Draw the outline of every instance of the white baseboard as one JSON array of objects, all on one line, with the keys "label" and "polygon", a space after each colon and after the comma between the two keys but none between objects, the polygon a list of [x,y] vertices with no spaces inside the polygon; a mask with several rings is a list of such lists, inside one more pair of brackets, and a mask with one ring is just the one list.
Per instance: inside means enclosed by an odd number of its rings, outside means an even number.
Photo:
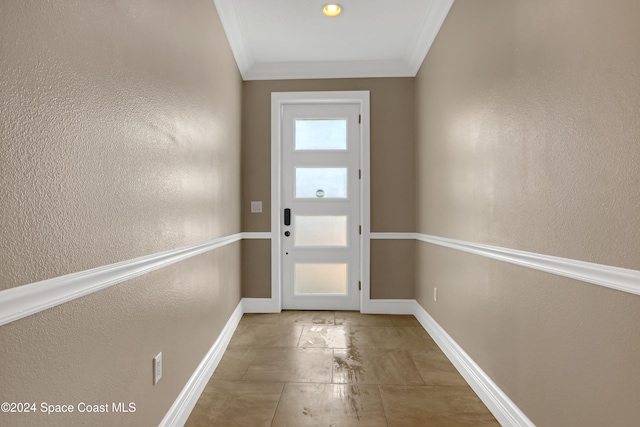
[{"label": "white baseboard", "polygon": [[[380,300],[366,300],[362,301],[361,312],[367,314],[414,314],[414,304],[415,300],[403,299],[394,300],[388,299]],[[279,313],[281,310],[277,300],[273,298],[242,298],[242,304],[244,313]]]},{"label": "white baseboard", "polygon": [[281,310],[277,300],[273,298],[244,298],[241,300],[244,313],[279,313]]},{"label": "white baseboard", "polygon": [[384,299],[378,300],[374,299],[372,300],[363,300],[362,303],[361,312],[367,314],[414,314],[415,308],[415,300],[411,299]]},{"label": "white baseboard", "polygon": [[427,312],[417,301],[413,300],[414,308],[414,315],[465,379],[502,426],[509,427],[536,427],[515,404],[452,338]]},{"label": "white baseboard", "polygon": [[243,314],[243,304],[241,300],[218,337],[211,348],[198,366],[185,386],[159,425],[159,427],[183,427],[201,394],[220,361]]},{"label": "white baseboard", "polygon": [[[366,300],[362,301],[361,312],[367,314],[413,314],[415,300],[403,299],[392,300],[390,299],[383,299],[379,300]],[[279,313],[281,310],[277,300],[273,298],[242,298],[242,304],[244,313]]]}]

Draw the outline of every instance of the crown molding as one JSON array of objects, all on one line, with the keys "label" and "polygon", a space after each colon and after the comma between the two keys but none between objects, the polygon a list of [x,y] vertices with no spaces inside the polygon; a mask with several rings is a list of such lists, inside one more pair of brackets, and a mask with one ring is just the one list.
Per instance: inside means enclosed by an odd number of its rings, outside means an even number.
[{"label": "crown molding", "polygon": [[402,58],[393,60],[367,61],[290,62],[256,62],[246,42],[247,37],[242,25],[242,18],[243,13],[240,2],[231,0],[213,0],[241,75],[244,81],[257,80],[318,79],[327,78],[370,78],[393,77],[415,77],[438,33],[452,5],[455,0],[431,0],[425,8],[422,18],[414,36],[408,48]]},{"label": "crown molding", "polygon": [[256,63],[242,75],[245,80],[270,80],[303,79],[344,78],[400,77],[411,77],[415,76],[402,60],[390,61],[340,61],[318,62],[293,62],[271,63]]},{"label": "crown molding", "polygon": [[428,4],[422,17],[418,31],[414,32],[414,37],[405,56],[408,68],[414,77],[419,70],[444,22],[455,0],[431,0]]},{"label": "crown molding", "polygon": [[232,0],[213,0],[214,4],[216,8],[225,33],[240,72],[243,78],[247,72],[252,66],[254,62],[245,41],[246,37],[242,25],[240,17],[241,16],[240,3]]}]

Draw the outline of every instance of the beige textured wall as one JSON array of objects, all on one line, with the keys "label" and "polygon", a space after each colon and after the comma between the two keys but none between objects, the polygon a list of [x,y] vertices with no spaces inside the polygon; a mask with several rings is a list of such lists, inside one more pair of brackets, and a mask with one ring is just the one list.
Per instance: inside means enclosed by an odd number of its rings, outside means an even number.
[{"label": "beige textured wall", "polygon": [[242,296],[249,298],[271,298],[271,239],[258,239],[254,240],[242,240]]},{"label": "beige textured wall", "polygon": [[[640,144],[639,25],[640,3],[633,1],[559,1],[456,0],[416,79],[417,131],[417,232],[635,269],[640,269]],[[640,368],[636,362],[640,349],[640,297],[446,249],[418,243],[416,298],[538,426],[569,426],[636,425],[640,417]],[[433,288],[438,287],[438,303],[432,302]]]},{"label": "beige textured wall", "polygon": [[371,288],[370,299],[415,299],[416,264],[416,259],[415,255],[416,247],[414,240],[379,240],[371,239],[370,266]]},{"label": "beige textured wall", "polygon": [[[242,230],[249,232],[259,232],[270,231],[271,164],[271,92],[370,90],[371,146],[371,229],[375,232],[413,232],[415,227],[414,92],[414,78],[383,78],[376,79],[283,80],[277,81],[246,81],[243,86],[242,127]],[[388,283],[377,275],[371,277],[372,297],[386,294],[390,298],[413,298],[414,256],[406,245],[398,245],[391,242],[375,242],[377,260],[385,263],[377,266],[390,276],[394,276],[397,271],[400,277],[408,279],[396,283],[391,290],[387,289]],[[263,297],[271,292],[264,289],[268,282],[243,280],[243,297]],[[258,260],[252,263],[261,272],[251,271],[252,277],[270,277],[270,267],[266,262]],[[253,214],[249,211],[251,200],[263,200],[263,214]],[[270,256],[265,248],[261,257]],[[246,265],[243,269],[243,278],[248,272]],[[395,250],[403,250],[401,255]],[[253,255],[260,256],[256,250]]]},{"label": "beige textured wall", "polygon": [[[0,290],[208,240],[240,231],[240,129],[241,79],[211,0],[167,1],[83,1],[47,2],[27,0],[0,2],[0,118]],[[136,414],[55,416],[0,414],[0,425],[157,425],[223,327],[240,298],[240,244],[237,243],[0,327],[0,400],[59,403],[135,401]],[[164,356],[164,379],[152,387],[151,358],[160,350]]]}]

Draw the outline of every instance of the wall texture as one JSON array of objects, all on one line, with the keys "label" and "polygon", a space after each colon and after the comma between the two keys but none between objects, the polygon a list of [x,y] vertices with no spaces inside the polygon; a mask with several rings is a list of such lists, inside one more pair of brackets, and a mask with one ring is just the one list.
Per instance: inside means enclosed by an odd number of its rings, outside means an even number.
[{"label": "wall texture", "polygon": [[[386,79],[342,79],[320,80],[244,81],[242,115],[242,230],[248,232],[270,232],[271,164],[271,92],[370,90],[371,136],[371,230],[375,232],[412,232],[415,228],[414,107],[414,78],[390,78]],[[413,286],[415,274],[414,256],[410,245],[389,241],[372,241],[372,259],[381,263],[376,266],[383,275],[372,274],[371,298],[413,298]],[[244,259],[243,264],[243,274],[252,269],[251,278],[256,281],[243,281],[243,297],[270,297],[270,267],[267,262],[256,260],[251,261]],[[268,246],[256,241],[246,241],[242,243],[253,256],[269,257]],[[250,214],[251,200],[263,200],[263,214]],[[399,277],[391,284],[382,277]],[[255,268],[261,266],[260,274],[256,274]]]},{"label": "wall texture", "polygon": [[[640,270],[640,121],[640,53],[638,49],[640,4],[633,1],[557,1],[456,0],[416,79],[417,167],[417,232]],[[422,243],[418,243],[416,298],[538,426],[568,426],[635,425],[640,417],[640,368],[636,361],[640,350],[640,297]],[[432,302],[433,288],[438,287],[438,303]]]},{"label": "wall texture", "polygon": [[[0,117],[0,247],[0,290],[208,240],[240,231],[240,147],[241,79],[211,0],[167,1],[46,1],[0,2]],[[219,333],[240,300],[240,243],[234,244],[0,327],[0,400],[57,403],[136,402],[135,414],[77,414],[57,416],[0,414],[1,425],[157,425]],[[164,356],[164,378],[152,387],[151,360],[161,350]]]}]

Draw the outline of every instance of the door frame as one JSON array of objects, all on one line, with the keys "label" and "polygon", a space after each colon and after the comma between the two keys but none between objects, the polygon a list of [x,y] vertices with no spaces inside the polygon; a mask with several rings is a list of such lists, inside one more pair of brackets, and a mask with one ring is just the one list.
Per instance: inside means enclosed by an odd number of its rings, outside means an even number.
[{"label": "door frame", "polygon": [[362,227],[362,234],[360,240],[360,275],[362,283],[360,295],[360,312],[366,312],[369,306],[370,296],[370,145],[370,96],[369,91],[328,91],[324,92],[272,92],[271,97],[271,260],[272,279],[270,311],[277,312],[282,311],[283,283],[282,242],[283,238],[282,183],[282,115],[284,104],[358,104],[360,108],[361,121],[360,138],[360,161],[362,174],[360,182],[360,223]]}]

